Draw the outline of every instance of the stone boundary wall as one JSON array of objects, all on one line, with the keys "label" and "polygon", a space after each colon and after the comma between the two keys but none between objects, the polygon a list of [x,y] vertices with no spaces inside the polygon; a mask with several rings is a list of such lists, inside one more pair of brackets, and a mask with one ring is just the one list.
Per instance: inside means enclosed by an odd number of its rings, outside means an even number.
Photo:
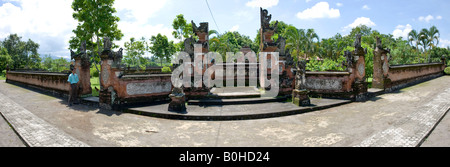
[{"label": "stone boundary wall", "polygon": [[129,105],[148,103],[159,101],[169,100],[169,95],[172,91],[171,74],[163,74],[159,68],[159,70],[151,69],[151,72],[147,70],[141,72],[131,71],[121,67],[121,61],[122,57],[121,52],[104,51],[103,55],[101,55],[101,66],[100,81],[101,89],[99,92],[99,105],[101,108],[112,109],[119,109],[124,106]]},{"label": "stone boundary wall", "polygon": [[65,94],[69,94],[70,85],[67,81],[69,74],[61,73],[39,72],[34,72],[30,71],[28,72],[8,71],[6,77],[6,82],[16,84],[14,83],[18,83],[29,86],[28,85],[42,89],[51,91],[55,91],[59,93]]},{"label": "stone boundary wall", "polygon": [[405,65],[389,66],[388,76],[385,83],[385,88],[387,91],[391,91],[395,90],[426,80],[438,77],[442,75],[445,68],[445,64],[441,63],[431,63],[427,64],[421,64]]},{"label": "stone boundary wall", "polygon": [[349,72],[314,72],[306,71],[306,88],[310,93],[311,96],[325,97],[338,98],[354,98],[354,94],[353,83],[355,79],[354,75]]},{"label": "stone boundary wall", "polygon": [[382,48],[382,41],[377,36],[377,43],[376,47],[374,51],[374,70],[372,87],[375,88],[382,89],[388,92],[396,90],[430,79],[438,77],[444,74],[444,70],[446,66],[446,62],[445,57],[441,57],[441,62],[437,63],[416,64],[406,65],[389,65],[390,56],[388,56],[390,49],[386,48],[387,49]]}]

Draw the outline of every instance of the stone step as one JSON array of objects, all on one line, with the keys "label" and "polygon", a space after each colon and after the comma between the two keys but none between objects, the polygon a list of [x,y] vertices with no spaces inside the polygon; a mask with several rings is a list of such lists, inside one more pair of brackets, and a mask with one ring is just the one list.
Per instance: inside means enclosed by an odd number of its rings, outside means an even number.
[{"label": "stone step", "polygon": [[276,98],[271,97],[267,98],[261,97],[257,98],[242,98],[222,99],[208,99],[192,100],[188,100],[188,104],[191,105],[227,105],[246,104],[255,104],[259,103],[278,102],[284,101],[288,98],[284,97],[274,97]]}]

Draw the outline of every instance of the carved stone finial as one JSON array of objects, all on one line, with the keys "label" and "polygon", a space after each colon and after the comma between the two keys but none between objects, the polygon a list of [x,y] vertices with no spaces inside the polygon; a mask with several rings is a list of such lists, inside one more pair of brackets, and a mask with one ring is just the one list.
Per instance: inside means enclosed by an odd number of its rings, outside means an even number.
[{"label": "carved stone finial", "polygon": [[356,37],[354,44],[355,49],[362,47],[361,46],[361,34],[357,34]]},{"label": "carved stone finial", "polygon": [[190,38],[186,38],[184,42],[185,49],[184,49],[186,53],[190,54],[188,55],[193,55],[194,51],[194,44],[195,42],[193,38],[191,36]]},{"label": "carved stone finial", "polygon": [[382,47],[382,42],[380,38],[380,37],[377,36],[376,39],[376,48],[380,49],[384,49]]},{"label": "carved stone finial", "polygon": [[278,23],[278,22],[277,20],[273,27],[271,25],[270,27],[270,22],[272,17],[271,13],[269,16],[268,11],[269,10],[260,8],[261,25],[263,30],[271,30],[276,31]]},{"label": "carved stone finial", "polygon": [[107,51],[111,50],[112,46],[112,42],[111,42],[109,37],[104,37],[103,40],[103,46],[104,50],[108,50]]},{"label": "carved stone finial", "polygon": [[209,29],[208,28],[208,22],[204,22],[200,23],[200,27],[196,27],[198,26],[191,20],[193,31],[193,32],[197,34],[200,33],[206,33],[204,32],[208,33]]},{"label": "carved stone finial", "polygon": [[85,40],[83,41],[82,42],[80,46],[79,51],[80,53],[78,54],[85,54],[86,52],[86,41]]}]

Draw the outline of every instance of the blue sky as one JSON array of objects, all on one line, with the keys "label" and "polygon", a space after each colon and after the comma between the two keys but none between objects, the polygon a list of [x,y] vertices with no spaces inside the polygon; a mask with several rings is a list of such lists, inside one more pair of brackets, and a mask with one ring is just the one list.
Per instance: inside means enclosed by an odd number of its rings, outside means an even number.
[{"label": "blue sky", "polygon": [[[121,19],[119,27],[125,35],[122,41],[116,41],[117,44],[122,45],[132,37],[138,38],[143,37],[148,39],[153,35],[160,33],[165,35],[174,40],[172,34],[172,22],[176,15],[183,14],[188,21],[192,20],[196,23],[203,22],[209,22],[209,28],[218,30],[222,33],[229,31],[237,31],[254,39],[256,32],[260,26],[259,7],[266,8],[272,16],[272,20],[279,20],[303,29],[313,28],[320,38],[328,38],[338,33],[345,35],[349,33],[352,27],[362,24],[366,25],[385,34],[392,34],[396,37],[402,36],[406,37],[407,33],[413,29],[419,31],[423,28],[428,28],[434,25],[440,30],[440,41],[439,46],[443,47],[450,46],[450,1],[446,0],[376,0],[269,0],[207,0],[217,23],[217,27],[214,23],[205,0],[116,0],[115,6]],[[39,54],[51,54],[52,56],[69,58],[68,41],[73,35],[71,31],[76,28],[77,23],[72,17],[71,0],[0,0],[0,39],[4,39],[9,33],[17,33],[25,39],[29,38],[41,44]]]}]

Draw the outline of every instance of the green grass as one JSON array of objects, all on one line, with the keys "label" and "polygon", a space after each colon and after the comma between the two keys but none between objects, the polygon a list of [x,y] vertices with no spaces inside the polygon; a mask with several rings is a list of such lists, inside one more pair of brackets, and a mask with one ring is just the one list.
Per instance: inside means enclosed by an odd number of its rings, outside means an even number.
[{"label": "green grass", "polygon": [[368,88],[371,88],[372,86],[372,82],[373,78],[368,78],[367,80],[368,84]]},{"label": "green grass", "polygon": [[0,80],[6,80],[6,77],[2,75],[0,75]]},{"label": "green grass", "polygon": [[92,96],[94,96],[98,97],[99,96],[99,92],[95,89],[96,86],[99,90],[100,88],[99,77],[91,77],[90,79],[92,91]]}]

